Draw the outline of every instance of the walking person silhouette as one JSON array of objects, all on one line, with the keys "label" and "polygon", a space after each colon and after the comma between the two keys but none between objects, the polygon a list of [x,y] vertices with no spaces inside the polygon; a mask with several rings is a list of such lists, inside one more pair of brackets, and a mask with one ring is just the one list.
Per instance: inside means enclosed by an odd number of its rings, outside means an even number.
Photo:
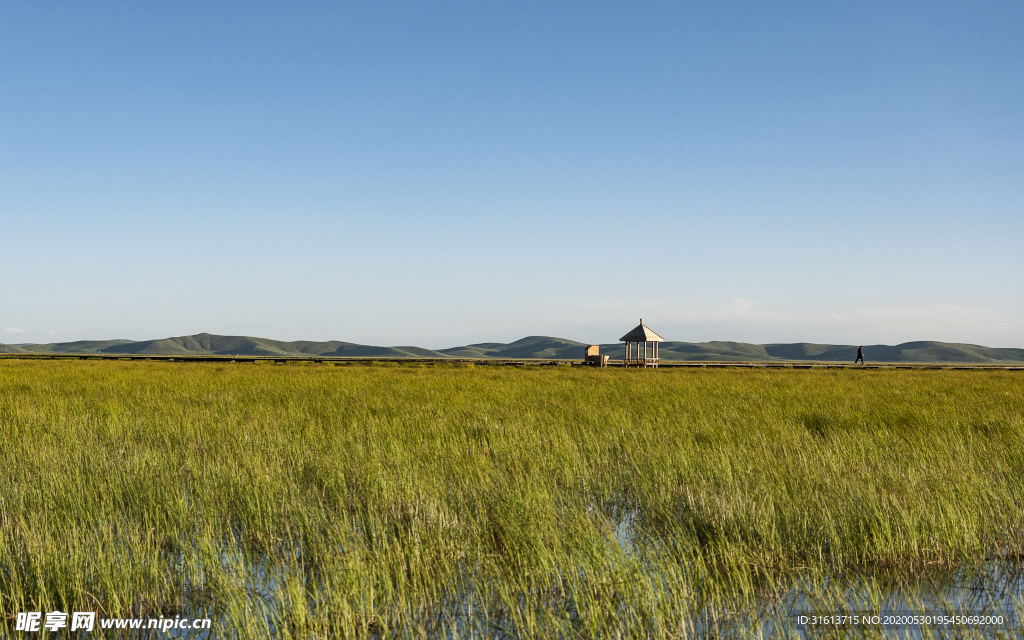
[{"label": "walking person silhouette", "polygon": [[860,362],[860,364],[864,365],[863,352],[863,346],[858,347],[857,357],[854,363],[856,366],[857,362]]}]

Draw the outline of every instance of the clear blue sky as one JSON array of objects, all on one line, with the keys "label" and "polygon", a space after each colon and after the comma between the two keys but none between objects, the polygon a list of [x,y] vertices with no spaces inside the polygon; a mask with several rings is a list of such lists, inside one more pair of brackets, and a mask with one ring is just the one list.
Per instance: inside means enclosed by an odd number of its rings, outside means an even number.
[{"label": "clear blue sky", "polygon": [[928,2],[417,3],[11,2],[0,8],[0,343],[163,337],[201,332],[435,347],[548,334],[585,341],[614,341],[642,317],[667,339],[874,344],[926,339],[1024,347],[1024,8],[1021,2]]}]

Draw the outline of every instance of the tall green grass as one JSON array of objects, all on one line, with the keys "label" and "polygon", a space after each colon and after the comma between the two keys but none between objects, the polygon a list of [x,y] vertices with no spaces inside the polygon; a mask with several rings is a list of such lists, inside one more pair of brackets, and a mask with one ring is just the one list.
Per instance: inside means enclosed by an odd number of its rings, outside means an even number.
[{"label": "tall green grass", "polygon": [[[893,589],[950,574],[964,584],[1004,570],[1010,577],[997,587],[1019,597],[1013,572],[1024,549],[1024,376],[996,371],[897,371],[616,370],[540,367],[359,366],[0,361],[0,611],[6,618],[27,610],[88,610],[111,616],[210,616],[216,637],[667,637],[792,635],[792,607],[877,606]],[[910,590],[908,607],[933,606]]]}]

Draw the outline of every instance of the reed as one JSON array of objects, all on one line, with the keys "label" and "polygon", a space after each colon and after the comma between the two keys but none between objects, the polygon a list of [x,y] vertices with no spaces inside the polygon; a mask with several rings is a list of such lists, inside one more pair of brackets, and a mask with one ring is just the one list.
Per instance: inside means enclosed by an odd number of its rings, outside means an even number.
[{"label": "reed", "polygon": [[[988,579],[985,602],[970,600],[970,607],[1020,606],[1019,562],[1024,540],[1024,377],[1005,371],[608,370],[553,367],[364,366],[47,361],[2,361],[0,376],[0,612],[89,610],[112,616],[188,615],[214,618],[213,637],[755,637],[792,634],[795,608],[877,607],[899,600],[908,608],[963,607],[972,584]],[[949,586],[926,597],[920,585],[938,582]]]}]

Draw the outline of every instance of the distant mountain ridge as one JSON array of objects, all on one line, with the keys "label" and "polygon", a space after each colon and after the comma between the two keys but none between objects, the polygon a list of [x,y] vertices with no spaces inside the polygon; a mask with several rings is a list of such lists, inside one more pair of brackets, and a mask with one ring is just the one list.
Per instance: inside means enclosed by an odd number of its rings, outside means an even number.
[{"label": "distant mountain ridge", "polygon": [[0,345],[0,351],[32,353],[70,353],[177,355],[191,355],[300,356],[304,355],[346,357],[417,357],[440,358],[445,356],[437,352],[417,347],[376,347],[337,341],[320,342],[310,341],[300,341],[288,342],[248,336],[222,336],[203,333],[194,335],[143,341],[116,340],[104,341],[84,341],[12,347],[7,351],[6,345]]},{"label": "distant mountain ridge", "polygon": [[[555,337],[531,336],[509,343],[481,343],[437,350],[431,350],[413,346],[381,347],[337,341],[282,341],[246,336],[221,336],[202,333],[195,335],[143,341],[115,340],[23,345],[0,345],[0,353],[25,353],[279,356],[371,357],[390,358],[497,358],[582,359],[583,343]],[[852,362],[856,355],[857,346],[805,343],[765,344],[719,341],[696,343],[666,341],[659,344],[659,355],[664,360],[709,361],[793,361]],[[1013,364],[1024,363],[1024,348],[993,348],[976,345],[927,341],[919,341],[894,345],[864,345],[865,359],[870,362]],[[621,357],[623,346],[617,343],[600,345],[602,353],[615,359]]]}]

